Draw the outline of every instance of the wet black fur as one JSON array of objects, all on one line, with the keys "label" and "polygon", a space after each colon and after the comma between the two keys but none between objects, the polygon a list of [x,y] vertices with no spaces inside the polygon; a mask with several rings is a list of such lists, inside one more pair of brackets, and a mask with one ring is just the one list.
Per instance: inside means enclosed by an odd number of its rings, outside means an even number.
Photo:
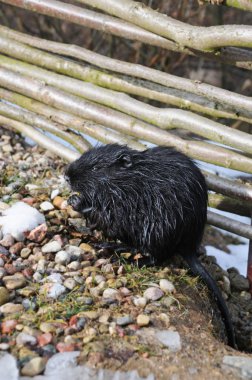
[{"label": "wet black fur", "polygon": [[231,320],[225,303],[215,282],[196,257],[197,252],[202,239],[207,213],[207,187],[203,175],[191,159],[171,148],[157,147],[141,152],[115,144],[95,148],[84,154],[67,168],[66,176],[73,190],[80,193],[69,198],[69,203],[77,210],[83,213],[93,226],[103,231],[106,236],[114,239],[118,239],[129,246],[137,248],[141,253],[150,254],[158,264],[174,254],[181,254],[195,274],[200,275],[213,292],[220,308],[226,326],[229,344],[234,346],[234,340]]}]

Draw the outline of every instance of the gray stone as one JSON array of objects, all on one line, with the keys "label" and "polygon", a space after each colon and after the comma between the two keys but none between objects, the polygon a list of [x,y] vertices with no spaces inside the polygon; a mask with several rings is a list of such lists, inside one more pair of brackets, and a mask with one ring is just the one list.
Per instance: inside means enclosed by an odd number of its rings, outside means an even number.
[{"label": "gray stone", "polygon": [[247,357],[237,356],[233,356],[226,355],[223,359],[223,368],[226,369],[232,370],[236,375],[240,376],[244,379],[248,379],[251,380],[252,378],[252,359]]},{"label": "gray stone", "polygon": [[239,291],[248,291],[249,289],[249,283],[248,279],[243,276],[239,274],[233,273],[231,273],[230,276],[231,288],[236,290]]},{"label": "gray stone", "polygon": [[45,371],[45,375],[57,375],[59,371],[64,371],[65,369],[69,369],[73,368],[77,366],[77,358],[80,354],[80,352],[78,351],[71,351],[73,352],[68,352],[58,353],[52,356],[48,361],[46,365]]},{"label": "gray stone", "polygon": [[19,378],[19,372],[17,366],[16,360],[13,356],[8,353],[2,352],[0,352],[0,366],[1,372],[0,370],[1,375],[0,376],[1,380],[18,380]]},{"label": "gray stone", "polygon": [[26,344],[35,345],[37,343],[37,339],[33,336],[29,334],[22,332],[21,333],[20,332],[16,338],[16,343],[18,346],[22,346]]},{"label": "gray stone", "polygon": [[119,295],[119,291],[115,289],[109,288],[108,288],[104,290],[103,294],[103,298],[114,299]]},{"label": "gray stone", "polygon": [[61,250],[61,245],[58,241],[54,240],[56,241],[51,241],[46,244],[42,247],[42,252],[45,253],[55,253]]},{"label": "gray stone", "polygon": [[155,337],[164,345],[169,348],[172,352],[176,352],[180,350],[181,350],[181,341],[179,333],[175,331],[165,330],[160,330],[155,333]]},{"label": "gray stone", "polygon": [[155,301],[163,297],[164,293],[160,288],[154,287],[149,287],[144,293],[144,297],[149,300],[154,301]]},{"label": "gray stone", "polygon": [[70,253],[67,252],[63,250],[62,250],[58,252],[57,253],[55,257],[55,261],[56,263],[65,265],[65,264],[69,263],[71,257]]},{"label": "gray stone", "polygon": [[125,315],[127,316],[123,316],[116,319],[116,321],[117,325],[121,326],[125,326],[134,322],[134,319],[129,315]]},{"label": "gray stone", "polygon": [[147,299],[144,297],[134,297],[133,300],[134,305],[138,307],[144,308],[145,307],[147,303]]},{"label": "gray stone", "polygon": [[45,359],[40,357],[35,357],[25,364],[21,371],[22,374],[28,376],[34,377],[34,376],[39,374],[42,373],[45,367]]}]

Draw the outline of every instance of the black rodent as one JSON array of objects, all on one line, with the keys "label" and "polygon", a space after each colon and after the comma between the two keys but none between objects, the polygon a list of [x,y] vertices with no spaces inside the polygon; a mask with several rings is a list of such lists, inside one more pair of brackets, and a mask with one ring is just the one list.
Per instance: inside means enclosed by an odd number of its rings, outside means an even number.
[{"label": "black rodent", "polygon": [[226,328],[229,345],[235,347],[235,341],[231,319],[226,304],[216,283],[197,258],[197,252],[202,239],[207,215],[207,188],[204,177],[198,168],[190,158],[172,148],[162,147],[151,148],[141,152],[115,144],[110,144],[93,148],[68,166],[66,170],[66,178],[69,182],[72,190],[80,194],[71,196],[67,202],[76,210],[82,212],[92,225],[104,232],[105,236],[114,239],[118,239],[129,246],[137,248],[141,253],[151,255],[157,263],[161,263],[172,255],[179,254],[186,260],[193,273],[201,277],[213,293],[218,304]]}]

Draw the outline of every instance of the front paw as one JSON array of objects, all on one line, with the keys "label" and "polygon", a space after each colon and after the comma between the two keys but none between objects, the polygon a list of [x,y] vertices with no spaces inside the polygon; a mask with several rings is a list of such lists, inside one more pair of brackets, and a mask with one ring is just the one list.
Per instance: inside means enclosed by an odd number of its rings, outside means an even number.
[{"label": "front paw", "polygon": [[71,195],[68,199],[67,202],[75,211],[79,211],[80,213],[81,209],[81,206],[82,202],[81,197],[76,194]]}]

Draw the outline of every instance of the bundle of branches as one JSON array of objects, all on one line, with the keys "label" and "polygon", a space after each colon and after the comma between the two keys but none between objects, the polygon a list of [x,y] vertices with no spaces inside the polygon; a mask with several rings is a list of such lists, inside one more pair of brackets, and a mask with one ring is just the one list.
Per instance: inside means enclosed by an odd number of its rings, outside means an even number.
[{"label": "bundle of branches", "polygon": [[[179,77],[143,66],[109,58],[80,47],[40,39],[0,26],[0,123],[10,128],[15,129],[29,136],[38,143],[69,161],[73,160],[90,147],[88,136],[104,143],[118,142],[140,150],[146,149],[146,142],[166,146],[171,146],[195,159],[231,169],[252,174],[252,140],[249,134],[225,125],[232,120],[252,124],[252,100],[248,97],[206,84]],[[90,27],[104,30],[109,33],[173,50],[217,60],[252,70],[252,52],[248,48],[252,47],[252,26],[237,26],[195,27],[175,20],[131,0],[77,0],[90,6],[98,8],[109,15],[58,1],[14,0],[4,0],[0,2],[14,5]],[[210,207],[250,217],[252,205],[252,186],[242,181],[229,179],[205,172],[210,191]],[[250,226],[209,211],[208,218],[209,223],[248,238],[252,240],[252,230]],[[61,138],[56,144],[45,131]]]}]

